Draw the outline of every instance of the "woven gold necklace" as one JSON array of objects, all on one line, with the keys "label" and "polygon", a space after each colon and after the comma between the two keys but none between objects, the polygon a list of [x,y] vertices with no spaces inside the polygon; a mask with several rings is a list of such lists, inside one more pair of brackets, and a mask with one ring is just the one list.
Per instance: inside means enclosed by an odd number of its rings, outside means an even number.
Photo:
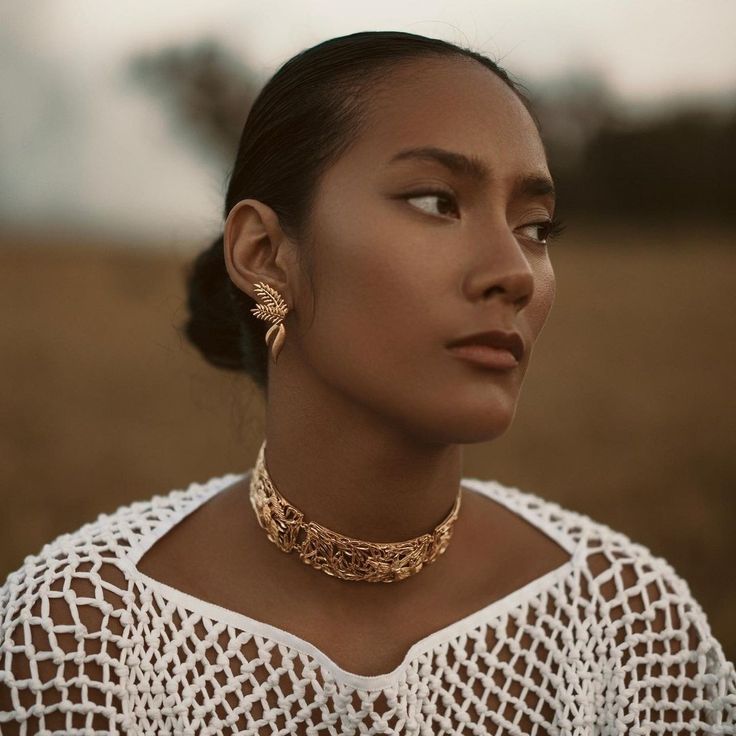
[{"label": "woven gold necklace", "polygon": [[[265,463],[265,439],[261,446],[250,480],[250,499],[260,526],[266,531],[268,537],[280,550],[289,553],[296,549],[303,562],[331,576],[347,580],[373,582],[392,582],[406,578],[417,573],[425,566],[435,561],[447,548],[461,504],[461,488],[450,514],[431,532],[403,542],[375,542],[355,539],[333,531],[315,522],[304,520],[303,513],[289,503],[271,482]],[[299,539],[300,533],[304,534],[304,540]]]}]

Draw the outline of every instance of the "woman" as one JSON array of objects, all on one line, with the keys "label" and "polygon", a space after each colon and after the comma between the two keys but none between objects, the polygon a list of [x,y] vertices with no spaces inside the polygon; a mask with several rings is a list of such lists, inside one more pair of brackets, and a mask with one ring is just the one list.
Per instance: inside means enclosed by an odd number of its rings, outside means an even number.
[{"label": "woman", "polygon": [[554,216],[554,187],[536,124],[520,91],[504,71],[482,55],[439,40],[404,33],[368,32],[332,39],[294,56],[266,84],[247,118],[226,198],[223,236],[197,258],[190,279],[188,336],[210,363],[249,374],[263,390],[267,406],[266,437],[251,469],[132,504],[54,541],[9,577],[2,591],[4,685],[0,713],[4,733],[78,732],[195,734],[236,733],[564,734],[733,733],[736,676],[685,583],[662,558],[592,519],[517,489],[462,476],[462,446],[499,437],[510,426],[534,343],[551,309],[556,284],[546,244],[560,230]]}]

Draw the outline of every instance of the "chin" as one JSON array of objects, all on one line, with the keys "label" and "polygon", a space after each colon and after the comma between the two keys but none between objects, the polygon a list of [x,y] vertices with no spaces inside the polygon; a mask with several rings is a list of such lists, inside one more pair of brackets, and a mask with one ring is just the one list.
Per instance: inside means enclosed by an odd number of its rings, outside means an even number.
[{"label": "chin", "polygon": [[505,400],[487,401],[452,401],[452,394],[445,394],[442,406],[435,406],[435,410],[430,418],[425,418],[424,425],[419,431],[432,444],[471,444],[489,442],[501,436],[511,427],[516,411],[516,401],[507,396]]},{"label": "chin", "polygon": [[488,442],[492,441],[502,436],[510,427],[513,420],[513,416],[509,418],[503,417],[493,418],[491,422],[486,418],[480,421],[471,423],[467,422],[457,427],[450,442],[458,444],[472,444]]}]

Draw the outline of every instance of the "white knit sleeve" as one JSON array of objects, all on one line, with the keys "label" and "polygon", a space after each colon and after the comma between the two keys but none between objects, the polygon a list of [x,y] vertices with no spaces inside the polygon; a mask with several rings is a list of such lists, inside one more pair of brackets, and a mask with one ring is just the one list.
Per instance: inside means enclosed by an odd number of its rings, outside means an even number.
[{"label": "white knit sleeve", "polygon": [[57,547],[58,556],[29,555],[21,568],[10,575],[0,589],[0,734],[7,736],[14,734],[117,734],[124,733],[125,671],[123,660],[127,589],[123,573],[92,548],[83,556]]},{"label": "white knit sleeve", "polygon": [[687,583],[664,558],[655,556],[645,546],[633,543],[621,534],[616,534],[588,559],[595,576],[593,582],[599,605],[602,645],[599,649],[604,675],[604,733],[637,736],[653,734],[736,734],[736,674],[733,663],[726,659],[721,645],[713,636],[705,613],[692,595]]}]

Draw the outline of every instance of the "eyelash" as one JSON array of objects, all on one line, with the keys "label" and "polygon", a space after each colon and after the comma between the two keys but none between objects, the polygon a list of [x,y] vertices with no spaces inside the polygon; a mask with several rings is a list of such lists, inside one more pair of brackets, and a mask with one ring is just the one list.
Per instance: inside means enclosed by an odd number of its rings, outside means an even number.
[{"label": "eyelash", "polygon": [[[550,219],[544,221],[528,223],[522,227],[532,227],[534,226],[547,228],[545,236],[541,239],[535,239],[535,242],[545,245],[559,237],[566,230],[566,224],[560,219],[554,216]],[[425,196],[436,196],[453,202],[457,211],[457,202],[454,195],[442,189],[427,189],[403,195],[403,199],[407,200]]]}]

